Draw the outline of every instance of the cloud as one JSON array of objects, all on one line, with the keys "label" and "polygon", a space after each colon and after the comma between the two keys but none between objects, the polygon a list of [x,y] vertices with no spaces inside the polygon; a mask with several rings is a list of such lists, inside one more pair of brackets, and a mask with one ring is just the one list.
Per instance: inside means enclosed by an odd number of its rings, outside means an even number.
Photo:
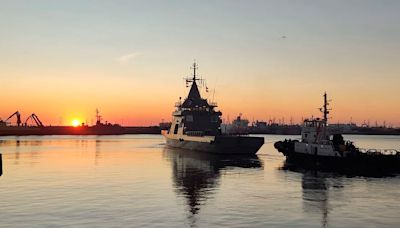
[{"label": "cloud", "polygon": [[139,57],[143,55],[142,54],[138,52],[134,52],[129,54],[123,55],[117,58],[117,61],[123,63],[130,61]]}]

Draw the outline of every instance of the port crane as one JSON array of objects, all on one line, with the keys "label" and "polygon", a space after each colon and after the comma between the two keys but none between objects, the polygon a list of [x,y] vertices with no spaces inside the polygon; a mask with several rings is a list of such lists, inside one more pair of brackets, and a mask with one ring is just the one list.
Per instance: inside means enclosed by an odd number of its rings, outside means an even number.
[{"label": "port crane", "polygon": [[26,120],[24,124],[26,127],[29,120],[33,120],[39,128],[40,127],[44,127],[44,125],[43,124],[35,113],[34,113],[30,115]]},{"label": "port crane", "polygon": [[21,121],[21,116],[19,112],[20,111],[17,111],[11,115],[7,118],[5,122],[6,122],[14,116],[16,116],[17,120],[17,126],[20,126],[22,122]]}]

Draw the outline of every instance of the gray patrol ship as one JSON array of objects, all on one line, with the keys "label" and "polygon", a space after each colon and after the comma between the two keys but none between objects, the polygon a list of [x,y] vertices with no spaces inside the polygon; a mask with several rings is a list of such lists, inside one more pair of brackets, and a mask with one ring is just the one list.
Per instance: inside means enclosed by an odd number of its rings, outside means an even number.
[{"label": "gray patrol ship", "polygon": [[197,82],[205,82],[196,76],[197,65],[195,62],[192,67],[193,71],[193,76],[186,79],[187,86],[191,87],[187,98],[182,102],[181,98],[175,105],[176,109],[172,114],[173,118],[171,126],[168,131],[163,131],[163,135],[166,140],[166,144],[171,147],[186,149],[204,152],[222,154],[255,154],[264,143],[264,137],[259,137],[224,135],[221,131],[221,112],[216,110],[217,104],[213,102],[209,102],[201,97]]}]

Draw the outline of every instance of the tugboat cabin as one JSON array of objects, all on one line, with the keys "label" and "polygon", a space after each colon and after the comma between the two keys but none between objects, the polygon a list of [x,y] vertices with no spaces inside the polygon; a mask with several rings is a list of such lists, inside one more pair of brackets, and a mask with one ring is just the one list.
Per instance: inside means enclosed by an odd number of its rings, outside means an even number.
[{"label": "tugboat cabin", "polygon": [[301,134],[302,140],[302,142],[309,143],[313,143],[322,141],[327,140],[329,140],[329,135],[327,132],[326,126],[326,122],[325,121],[320,119],[321,118],[317,118],[315,119],[308,119],[304,120],[304,121]]}]

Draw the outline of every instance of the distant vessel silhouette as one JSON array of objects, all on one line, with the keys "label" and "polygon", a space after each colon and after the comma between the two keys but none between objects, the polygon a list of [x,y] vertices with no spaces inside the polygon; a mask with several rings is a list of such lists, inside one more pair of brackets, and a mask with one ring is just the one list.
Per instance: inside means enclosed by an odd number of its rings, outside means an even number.
[{"label": "distant vessel silhouette", "polygon": [[203,81],[196,76],[197,64],[193,63],[193,76],[186,79],[186,83],[191,85],[189,93],[186,99],[182,103],[181,100],[175,105],[176,109],[173,113],[173,120],[170,129],[163,132],[167,145],[173,147],[212,153],[233,154],[255,154],[264,143],[264,137],[259,137],[237,136],[223,135],[221,129],[221,112],[216,110],[217,104],[202,98],[197,85],[197,81]]},{"label": "distant vessel silhouette", "polygon": [[379,172],[394,171],[400,171],[400,151],[396,150],[378,150],[374,149],[364,150],[358,148],[354,146],[353,142],[344,140],[342,134],[331,134],[327,126],[329,110],[328,105],[327,95],[325,92],[324,97],[324,107],[320,109],[323,114],[323,119],[318,118],[306,119],[302,127],[301,137],[301,141],[295,140],[289,140],[279,141],[274,144],[275,148],[286,156],[288,161],[299,165],[312,166],[326,169],[344,171],[375,171]]}]

